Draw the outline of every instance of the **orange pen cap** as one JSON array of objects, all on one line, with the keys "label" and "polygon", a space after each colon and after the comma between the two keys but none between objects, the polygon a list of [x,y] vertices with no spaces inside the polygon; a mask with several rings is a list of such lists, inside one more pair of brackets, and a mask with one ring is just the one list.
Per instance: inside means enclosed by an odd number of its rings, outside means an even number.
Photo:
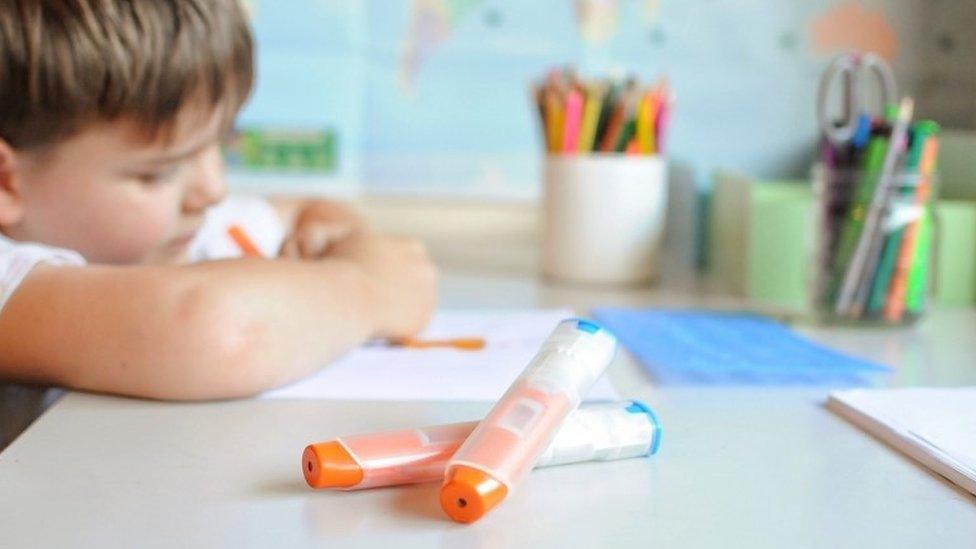
[{"label": "orange pen cap", "polygon": [[508,491],[506,486],[491,476],[479,470],[464,466],[456,466],[453,470],[450,477],[440,490],[440,501],[442,508],[449,517],[457,522],[471,523],[479,519],[504,499]]},{"label": "orange pen cap", "polygon": [[362,468],[344,447],[336,440],[306,446],[302,456],[302,470],[307,483],[314,488],[350,488],[360,483],[364,475]]}]

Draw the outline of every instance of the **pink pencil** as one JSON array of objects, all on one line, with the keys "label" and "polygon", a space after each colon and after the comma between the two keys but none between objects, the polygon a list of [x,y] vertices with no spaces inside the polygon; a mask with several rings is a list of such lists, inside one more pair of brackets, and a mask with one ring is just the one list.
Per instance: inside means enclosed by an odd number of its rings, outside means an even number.
[{"label": "pink pencil", "polygon": [[567,95],[566,100],[565,120],[563,130],[563,151],[566,153],[577,153],[579,135],[581,123],[583,106],[583,97],[579,89],[573,87]]},{"label": "pink pencil", "polygon": [[656,154],[665,154],[665,137],[668,129],[669,117],[674,105],[674,96],[665,88],[655,122],[655,138]]}]

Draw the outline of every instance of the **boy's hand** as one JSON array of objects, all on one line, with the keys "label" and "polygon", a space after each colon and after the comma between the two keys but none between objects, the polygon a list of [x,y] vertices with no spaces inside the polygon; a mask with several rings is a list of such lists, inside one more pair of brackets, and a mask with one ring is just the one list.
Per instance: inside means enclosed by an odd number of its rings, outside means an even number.
[{"label": "boy's hand", "polygon": [[414,239],[385,236],[363,232],[334,244],[330,249],[330,258],[349,260],[362,268],[372,282],[377,300],[378,336],[395,338],[415,335],[427,325],[436,305],[437,285],[437,270],[430,260],[423,242]]},{"label": "boy's hand", "polygon": [[305,203],[297,213],[292,231],[281,246],[280,257],[296,259],[319,259],[325,256],[331,245],[347,238],[363,228],[363,223],[360,217],[351,207],[340,202],[316,198]]}]

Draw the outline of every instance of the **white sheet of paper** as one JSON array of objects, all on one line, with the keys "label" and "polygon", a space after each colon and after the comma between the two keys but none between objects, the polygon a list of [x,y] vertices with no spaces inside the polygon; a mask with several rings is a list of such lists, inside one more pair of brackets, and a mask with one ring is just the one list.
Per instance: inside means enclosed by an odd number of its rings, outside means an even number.
[{"label": "white sheet of paper", "polygon": [[831,393],[826,406],[969,491],[976,496],[976,387],[943,388],[856,389]]},{"label": "white sheet of paper", "polygon": [[[481,351],[466,351],[450,349],[409,349],[367,345],[351,353],[306,379],[263,394],[261,398],[304,399],[368,400],[496,401],[530,362],[542,343],[559,321],[576,315],[570,309],[501,311],[439,311],[422,337],[432,339],[468,337],[483,337],[487,346]],[[596,383],[587,396],[587,401],[618,400],[619,395],[604,375]]]}]

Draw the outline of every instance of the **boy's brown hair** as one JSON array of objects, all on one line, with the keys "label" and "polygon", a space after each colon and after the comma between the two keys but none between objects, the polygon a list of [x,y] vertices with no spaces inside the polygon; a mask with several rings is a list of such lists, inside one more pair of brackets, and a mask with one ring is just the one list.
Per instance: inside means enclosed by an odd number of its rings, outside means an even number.
[{"label": "boy's brown hair", "polygon": [[228,124],[249,95],[253,77],[253,46],[247,18],[238,0],[0,0],[0,136],[15,148],[35,148],[53,144],[74,134],[87,123],[124,118],[135,120],[151,140],[170,129],[179,110],[191,102],[204,101],[206,106],[223,111]]}]

